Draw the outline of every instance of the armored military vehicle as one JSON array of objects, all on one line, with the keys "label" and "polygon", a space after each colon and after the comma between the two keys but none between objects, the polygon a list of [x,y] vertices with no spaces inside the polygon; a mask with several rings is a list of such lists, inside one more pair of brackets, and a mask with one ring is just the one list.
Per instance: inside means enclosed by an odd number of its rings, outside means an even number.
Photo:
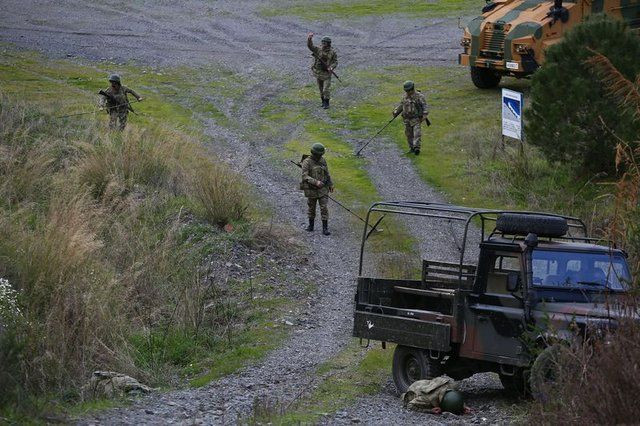
[{"label": "armored military vehicle", "polygon": [[[552,355],[564,341],[609,333],[622,314],[615,307],[629,289],[631,278],[625,253],[588,237],[586,227],[580,219],[555,214],[474,209],[443,204],[407,202],[380,202],[371,206],[366,220],[378,213],[408,215],[414,220],[422,219],[444,223],[440,228],[428,227],[436,239],[446,235],[447,223],[460,223],[457,243],[460,257],[454,262],[421,259],[422,269],[413,280],[366,276],[362,268],[373,263],[365,255],[369,233],[366,226],[361,246],[359,275],[355,300],[353,336],[396,344],[392,367],[394,381],[399,392],[405,392],[414,381],[446,374],[458,381],[479,372],[497,372],[506,390],[526,394],[530,384],[541,389],[554,360]],[[532,368],[540,372],[536,384],[533,376],[529,377]]]},{"label": "armored military vehicle", "polygon": [[472,81],[479,88],[491,88],[497,86],[503,76],[526,77],[533,73],[544,61],[546,48],[562,40],[564,34],[590,14],[601,13],[624,20],[632,28],[640,28],[640,0],[577,0],[573,1],[509,0],[487,0],[487,4],[482,9],[482,14],[471,21],[465,29],[461,44],[464,50],[459,56],[459,64],[470,67]]}]

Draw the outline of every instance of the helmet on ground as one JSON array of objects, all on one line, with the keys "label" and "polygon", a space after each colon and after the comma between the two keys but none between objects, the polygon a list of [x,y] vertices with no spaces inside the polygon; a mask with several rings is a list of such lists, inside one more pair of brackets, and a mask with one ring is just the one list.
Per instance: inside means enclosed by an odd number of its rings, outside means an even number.
[{"label": "helmet on ground", "polygon": [[121,83],[121,80],[119,75],[115,74],[111,74],[108,79],[109,82],[112,82]]},{"label": "helmet on ground", "polygon": [[315,155],[323,155],[325,152],[325,147],[320,143],[316,143],[312,145],[311,149],[311,153]]},{"label": "helmet on ground", "polygon": [[405,81],[403,85],[404,90],[407,91],[413,90],[415,86],[413,81],[407,80],[409,81]]},{"label": "helmet on ground", "polygon": [[323,36],[325,37],[322,37],[321,42],[324,43],[331,44],[331,38],[327,36]]},{"label": "helmet on ground", "polygon": [[462,414],[464,411],[464,401],[463,397],[461,393],[455,390],[448,390],[443,397],[442,401],[440,403],[440,407],[443,412],[450,412],[454,414]]}]

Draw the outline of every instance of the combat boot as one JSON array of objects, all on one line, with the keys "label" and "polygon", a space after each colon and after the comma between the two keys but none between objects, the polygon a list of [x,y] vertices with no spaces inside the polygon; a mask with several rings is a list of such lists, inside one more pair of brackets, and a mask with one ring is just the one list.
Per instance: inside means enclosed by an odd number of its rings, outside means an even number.
[{"label": "combat boot", "polygon": [[420,151],[420,148],[419,147],[415,147],[413,150],[415,155],[417,155],[415,156],[419,155]]},{"label": "combat boot", "polygon": [[323,231],[322,231],[324,235],[331,235],[331,234],[328,229],[328,220],[322,220]]},{"label": "combat boot", "polygon": [[329,99],[327,98],[324,99],[323,107],[324,109],[328,109],[329,107]]},{"label": "combat boot", "polygon": [[311,232],[314,230],[314,219],[310,218],[309,218],[308,222],[308,226],[305,229],[306,231]]},{"label": "combat boot", "polygon": [[322,95],[321,97],[322,105],[321,105],[323,109],[325,107],[325,103],[326,101],[324,97]]}]

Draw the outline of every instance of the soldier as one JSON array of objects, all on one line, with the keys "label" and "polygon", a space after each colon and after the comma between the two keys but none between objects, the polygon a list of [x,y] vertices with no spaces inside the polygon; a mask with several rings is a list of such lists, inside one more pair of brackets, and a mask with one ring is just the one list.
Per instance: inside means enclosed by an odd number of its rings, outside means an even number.
[{"label": "soldier", "polygon": [[424,95],[419,91],[415,90],[414,82],[410,81],[406,81],[403,86],[406,93],[401,102],[393,111],[394,118],[401,113],[405,126],[405,134],[411,151],[418,155],[421,148],[421,122],[427,119],[428,109]]},{"label": "soldier", "polygon": [[316,203],[320,204],[320,209],[324,235],[330,235],[328,228],[328,193],[334,191],[333,183],[331,179],[326,161],[322,157],[325,152],[325,147],[319,143],[314,143],[311,149],[311,156],[303,157],[302,168],[302,181],[299,189],[304,190],[304,194],[308,201],[308,218],[309,222],[306,230],[310,232],[314,230],[314,224],[316,212]]},{"label": "soldier", "polygon": [[126,87],[121,85],[121,79],[116,73],[109,76],[110,87],[104,91],[108,96],[102,96],[100,102],[100,109],[103,110],[105,105],[110,116],[109,129],[116,129],[119,120],[118,130],[124,130],[126,124],[129,110],[132,110],[130,106],[127,94],[133,95],[138,101],[142,101],[143,97],[139,96],[136,92]]},{"label": "soldier", "polygon": [[401,397],[405,407],[416,410],[428,412],[432,414],[440,414],[443,412],[450,412],[456,414],[467,414],[471,413],[470,407],[465,406],[462,394],[456,390],[454,380],[448,377],[442,376],[432,379],[415,381]]},{"label": "soldier", "polygon": [[321,39],[321,47],[314,46],[312,39],[314,34],[309,32],[308,36],[307,45],[314,57],[314,62],[312,66],[312,70],[317,80],[318,85],[322,102],[322,108],[329,109],[331,79],[332,75],[332,70],[336,68],[338,64],[336,51],[331,46],[331,38],[326,36]]}]

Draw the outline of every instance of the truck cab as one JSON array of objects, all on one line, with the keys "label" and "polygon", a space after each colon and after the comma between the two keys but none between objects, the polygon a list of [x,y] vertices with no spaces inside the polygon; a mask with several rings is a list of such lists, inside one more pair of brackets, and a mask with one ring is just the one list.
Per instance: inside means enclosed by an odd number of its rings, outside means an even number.
[{"label": "truck cab", "polygon": [[[568,341],[591,332],[612,327],[617,315],[612,306],[628,291],[631,279],[624,252],[587,236],[585,224],[576,218],[546,213],[485,210],[429,203],[406,203],[390,202],[374,204],[369,212],[408,214],[430,220],[458,221],[462,226],[463,241],[458,261],[446,262],[423,259],[421,278],[413,280],[363,276],[362,269],[367,233],[363,236],[360,270],[355,302],[353,335],[360,338],[395,343],[393,374],[398,392],[404,392],[413,381],[446,374],[455,379],[466,378],[477,372],[490,371],[498,373],[504,386],[512,392],[526,393],[528,386],[528,373],[539,351],[560,341]],[[478,261],[468,262],[470,255],[466,253],[472,245]],[[469,234],[479,234],[479,243],[470,242]]]}]

